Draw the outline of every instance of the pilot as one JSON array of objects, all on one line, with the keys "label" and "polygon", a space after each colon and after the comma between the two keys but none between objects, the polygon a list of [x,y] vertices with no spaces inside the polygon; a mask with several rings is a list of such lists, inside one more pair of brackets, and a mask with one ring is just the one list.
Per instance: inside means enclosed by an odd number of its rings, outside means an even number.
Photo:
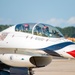
[{"label": "pilot", "polygon": [[48,26],[43,25],[45,26],[42,28],[43,32],[44,35],[48,36],[49,34],[49,30]]},{"label": "pilot", "polygon": [[29,29],[29,25],[27,24],[25,24],[24,27],[25,30],[23,31],[28,31]]},{"label": "pilot", "polygon": [[41,27],[40,26],[36,26],[36,31],[38,36],[40,34],[41,36]]}]

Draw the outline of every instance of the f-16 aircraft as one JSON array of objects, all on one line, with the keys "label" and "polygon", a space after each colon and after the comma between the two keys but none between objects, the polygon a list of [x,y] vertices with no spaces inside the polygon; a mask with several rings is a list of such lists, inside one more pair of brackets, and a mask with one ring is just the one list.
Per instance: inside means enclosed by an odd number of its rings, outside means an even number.
[{"label": "f-16 aircraft", "polygon": [[21,23],[23,24],[18,24],[10,27],[6,29],[1,32],[0,33],[0,75],[4,75],[4,73],[9,73],[6,75],[10,75],[11,71],[9,70],[12,68],[25,68],[29,69],[27,71],[28,75],[33,75],[32,69],[35,68],[45,67],[47,65],[52,61],[52,56],[56,56],[68,58],[75,58],[75,43],[71,42],[71,41],[66,39],[59,30],[52,26],[48,24],[40,23]]}]

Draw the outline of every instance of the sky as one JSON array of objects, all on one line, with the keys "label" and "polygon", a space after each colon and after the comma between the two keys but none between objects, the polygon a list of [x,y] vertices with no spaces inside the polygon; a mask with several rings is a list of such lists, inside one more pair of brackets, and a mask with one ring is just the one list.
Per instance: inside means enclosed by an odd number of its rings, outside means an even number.
[{"label": "sky", "polygon": [[75,26],[75,0],[0,0],[0,24],[12,24],[27,23],[45,23],[55,26],[64,27],[71,26]]}]

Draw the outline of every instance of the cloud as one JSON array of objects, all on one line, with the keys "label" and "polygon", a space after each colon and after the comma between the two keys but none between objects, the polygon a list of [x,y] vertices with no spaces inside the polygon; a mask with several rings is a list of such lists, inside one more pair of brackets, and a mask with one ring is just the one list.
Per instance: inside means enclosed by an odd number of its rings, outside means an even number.
[{"label": "cloud", "polygon": [[52,18],[49,20],[45,22],[48,23],[52,25],[58,26],[66,21],[63,19]]},{"label": "cloud", "polygon": [[51,25],[63,27],[72,26],[74,26],[75,22],[75,17],[70,17],[69,19],[57,18],[52,18],[44,22],[50,24]]},{"label": "cloud", "polygon": [[[75,16],[73,17],[71,17],[67,19],[59,18],[51,18],[47,20],[41,19],[40,19],[36,22],[38,22],[42,21],[40,22],[45,23],[55,26],[64,27],[71,26],[75,26]],[[0,18],[0,24],[5,24],[3,25],[8,24],[16,24],[18,21],[17,22],[13,20],[8,18],[9,19],[6,19]],[[23,21],[23,20],[22,19],[22,21]],[[19,22],[20,22],[20,21],[19,20]]]},{"label": "cloud", "polygon": [[67,20],[67,24],[71,25],[75,24],[75,17],[72,17]]}]

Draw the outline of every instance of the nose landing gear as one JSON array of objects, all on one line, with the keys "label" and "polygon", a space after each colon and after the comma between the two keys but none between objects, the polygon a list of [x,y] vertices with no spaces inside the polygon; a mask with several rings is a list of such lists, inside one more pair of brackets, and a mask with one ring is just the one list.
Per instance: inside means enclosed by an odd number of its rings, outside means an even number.
[{"label": "nose landing gear", "polygon": [[28,75],[33,75],[34,74],[34,70],[33,72],[32,68],[27,69],[29,70],[29,71]]}]

